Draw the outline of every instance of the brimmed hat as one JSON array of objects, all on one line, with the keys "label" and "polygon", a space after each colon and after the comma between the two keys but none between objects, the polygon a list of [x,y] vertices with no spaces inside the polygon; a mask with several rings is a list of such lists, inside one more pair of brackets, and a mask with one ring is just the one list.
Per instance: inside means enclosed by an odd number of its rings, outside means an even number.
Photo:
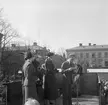
[{"label": "brimmed hat", "polygon": [[50,52],[48,52],[46,56],[50,57],[54,55],[54,53]]},{"label": "brimmed hat", "polygon": [[25,52],[24,57],[25,60],[32,58],[32,53],[30,52]]}]

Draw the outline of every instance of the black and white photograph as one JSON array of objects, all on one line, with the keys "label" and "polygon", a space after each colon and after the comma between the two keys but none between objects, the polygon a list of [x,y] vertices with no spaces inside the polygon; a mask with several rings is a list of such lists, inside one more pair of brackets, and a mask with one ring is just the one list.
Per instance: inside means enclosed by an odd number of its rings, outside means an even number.
[{"label": "black and white photograph", "polygon": [[108,0],[0,0],[0,105],[108,105]]}]

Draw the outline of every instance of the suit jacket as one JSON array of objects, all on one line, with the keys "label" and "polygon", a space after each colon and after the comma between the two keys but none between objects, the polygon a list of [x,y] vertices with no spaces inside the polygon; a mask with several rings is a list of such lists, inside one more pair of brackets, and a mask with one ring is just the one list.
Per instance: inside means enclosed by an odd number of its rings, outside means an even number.
[{"label": "suit jacket", "polygon": [[[71,65],[68,61],[66,61],[62,63],[61,68],[64,72],[66,69],[70,69],[69,68],[74,66],[75,65]],[[65,73],[65,74],[68,80],[69,84],[73,83],[72,82],[72,75],[73,71],[68,71],[66,72]]]}]

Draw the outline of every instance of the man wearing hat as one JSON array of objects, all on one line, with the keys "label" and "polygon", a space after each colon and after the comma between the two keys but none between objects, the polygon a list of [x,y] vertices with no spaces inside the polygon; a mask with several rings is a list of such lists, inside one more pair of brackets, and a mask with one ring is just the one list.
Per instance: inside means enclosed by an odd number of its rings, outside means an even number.
[{"label": "man wearing hat", "polygon": [[73,70],[76,66],[74,65],[76,64],[78,60],[77,61],[75,53],[71,53],[66,61],[62,63],[61,67],[62,71],[62,72],[69,71]]},{"label": "man wearing hat", "polygon": [[64,86],[65,90],[64,88],[63,97],[63,105],[72,105],[72,102],[71,97],[72,99],[71,90],[72,85],[71,87],[72,83],[72,77],[73,71],[78,70],[75,68],[77,68],[75,63],[76,63],[77,60],[76,59],[75,53],[71,53],[73,54],[70,54],[68,59],[64,62],[62,63],[61,67],[62,71],[64,74],[66,78],[66,84]]}]

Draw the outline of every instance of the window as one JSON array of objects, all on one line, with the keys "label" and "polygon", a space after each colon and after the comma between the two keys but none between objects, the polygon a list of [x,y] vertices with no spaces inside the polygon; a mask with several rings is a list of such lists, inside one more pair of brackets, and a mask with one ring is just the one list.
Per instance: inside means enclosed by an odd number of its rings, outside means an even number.
[{"label": "window", "polygon": [[96,54],[94,53],[92,53],[92,58],[95,58],[96,56]]},{"label": "window", "polygon": [[80,58],[83,58],[83,53],[80,53]]},{"label": "window", "polygon": [[98,59],[98,66],[101,67],[102,65],[102,59]]},{"label": "window", "polygon": [[100,57],[101,59],[102,54],[100,51],[98,54],[99,59]]},{"label": "window", "polygon": [[108,52],[105,52],[104,55],[105,58],[108,58]]},{"label": "window", "polygon": [[108,67],[108,61],[105,61],[105,67]]},{"label": "window", "polygon": [[89,58],[89,53],[86,53],[86,58]]}]

